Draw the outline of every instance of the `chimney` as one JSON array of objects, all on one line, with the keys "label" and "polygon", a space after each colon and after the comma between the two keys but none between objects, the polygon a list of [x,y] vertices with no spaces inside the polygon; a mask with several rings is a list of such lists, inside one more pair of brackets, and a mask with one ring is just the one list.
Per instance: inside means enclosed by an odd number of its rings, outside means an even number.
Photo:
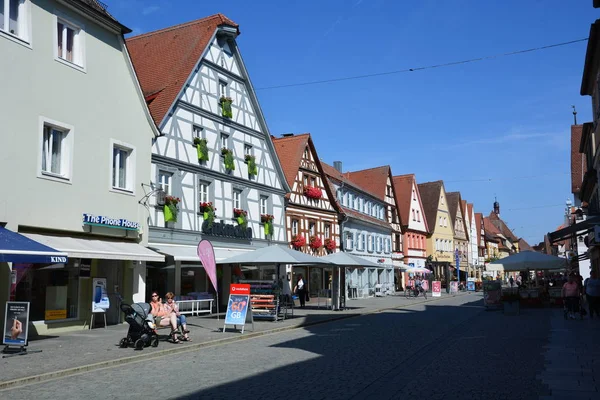
[{"label": "chimney", "polygon": [[294,133],[285,133],[280,136],[284,137],[293,137],[294,135]]},{"label": "chimney", "polygon": [[341,173],[343,172],[342,169],[342,162],[340,161],[334,161],[333,165],[336,170]]}]

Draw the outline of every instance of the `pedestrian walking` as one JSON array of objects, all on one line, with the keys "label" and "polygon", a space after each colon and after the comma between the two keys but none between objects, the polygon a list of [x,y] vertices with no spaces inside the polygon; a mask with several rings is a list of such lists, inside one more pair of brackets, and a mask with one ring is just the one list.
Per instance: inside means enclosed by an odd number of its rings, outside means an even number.
[{"label": "pedestrian walking", "polygon": [[511,288],[514,286],[514,278],[511,276],[510,275],[509,281]]},{"label": "pedestrian walking", "polygon": [[303,308],[305,307],[306,297],[307,297],[306,288],[303,278],[301,274],[299,274],[297,279],[297,283],[294,289],[294,294],[295,292],[298,296],[300,303],[300,307]]},{"label": "pedestrian walking", "polygon": [[596,271],[591,271],[590,277],[585,280],[584,287],[590,315],[590,319],[592,319],[595,311],[596,316],[600,317],[600,280],[597,275]]},{"label": "pedestrian walking", "polygon": [[567,318],[575,319],[574,314],[580,311],[579,297],[581,292],[574,273],[569,276],[568,282],[564,284],[561,293],[564,301],[567,307]]}]

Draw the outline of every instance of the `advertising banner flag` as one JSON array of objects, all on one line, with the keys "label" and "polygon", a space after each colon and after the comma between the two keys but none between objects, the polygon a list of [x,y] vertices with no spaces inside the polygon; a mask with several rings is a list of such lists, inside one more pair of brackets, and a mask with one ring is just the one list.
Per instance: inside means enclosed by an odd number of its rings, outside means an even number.
[{"label": "advertising banner flag", "polygon": [[6,304],[4,327],[3,344],[17,346],[26,346],[28,339],[28,332],[29,308],[30,302],[16,302],[8,301]]},{"label": "advertising banner flag", "polygon": [[441,281],[432,281],[432,296],[435,297],[441,297]]},{"label": "advertising banner flag", "polygon": [[198,245],[197,249],[197,253],[200,260],[216,292],[218,293],[217,284],[217,278],[216,263],[214,251],[213,247],[210,241],[206,240],[201,240]]}]

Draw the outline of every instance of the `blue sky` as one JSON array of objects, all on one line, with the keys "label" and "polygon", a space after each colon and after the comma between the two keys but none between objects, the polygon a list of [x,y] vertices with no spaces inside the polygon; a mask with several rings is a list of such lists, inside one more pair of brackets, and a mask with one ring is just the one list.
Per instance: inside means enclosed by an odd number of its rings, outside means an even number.
[{"label": "blue sky", "polygon": [[277,1],[105,0],[112,15],[139,34],[222,12],[241,26],[238,43],[272,134],[311,132],[321,158],[328,163],[341,159],[345,170],[357,170],[390,163],[394,174],[415,173],[419,182],[443,179],[448,191],[458,191],[481,212],[489,215],[495,195],[501,205],[501,216],[516,233],[533,245],[562,223],[564,203],[570,194],[570,126],[573,121],[571,105],[577,106],[579,123],[591,120],[591,98],[578,95],[587,42],[557,48],[457,66],[325,84],[262,90],[266,87],[412,68],[521,50],[588,37],[590,26],[600,14],[589,1],[539,0],[490,2],[477,0],[419,1],[378,0]]}]

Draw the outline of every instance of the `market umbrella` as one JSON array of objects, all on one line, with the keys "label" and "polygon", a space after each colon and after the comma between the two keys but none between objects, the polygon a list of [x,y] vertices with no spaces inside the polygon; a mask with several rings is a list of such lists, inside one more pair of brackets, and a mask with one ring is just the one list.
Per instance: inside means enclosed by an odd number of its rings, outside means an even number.
[{"label": "market umbrella", "polygon": [[323,260],[326,260],[338,266],[353,267],[361,267],[378,268],[382,268],[382,266],[367,260],[361,257],[344,252],[336,252],[338,253],[333,253],[326,256],[322,257]]},{"label": "market umbrella", "polygon": [[297,251],[284,246],[274,245],[264,247],[225,259],[217,261],[217,264],[242,264],[259,265],[280,264],[303,265],[323,265],[321,264],[332,265],[322,257],[315,257],[308,254]]},{"label": "market umbrella", "polygon": [[426,268],[416,267],[412,267],[404,270],[404,272],[409,273],[423,273],[428,274],[426,273],[431,273],[432,271]]},{"label": "market umbrella", "polygon": [[526,250],[492,262],[488,265],[493,266],[501,266],[504,271],[516,271],[539,270],[556,270],[566,268],[567,259],[532,251]]}]

